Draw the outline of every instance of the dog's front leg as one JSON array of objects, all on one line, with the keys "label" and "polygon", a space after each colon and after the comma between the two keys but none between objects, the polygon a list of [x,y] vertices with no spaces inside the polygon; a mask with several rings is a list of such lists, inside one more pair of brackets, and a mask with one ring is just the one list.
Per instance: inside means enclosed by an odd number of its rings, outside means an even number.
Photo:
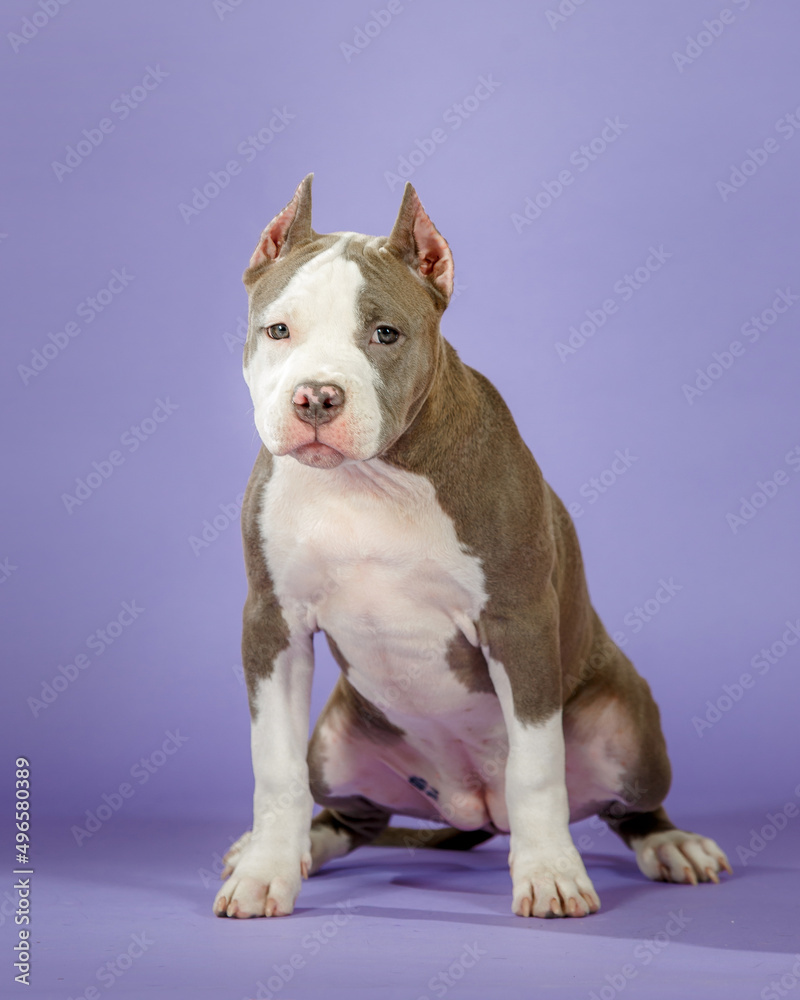
[{"label": "dog's front leg", "polygon": [[565,748],[560,701],[560,677],[557,618],[545,611],[541,615],[481,620],[483,646],[491,678],[500,702],[508,734],[509,750],[506,766],[505,792],[510,832],[510,865],[513,888],[512,910],[522,917],[584,916],[599,909],[600,902],[569,832],[569,813],[565,769]]},{"label": "dog's front leg", "polygon": [[309,831],[313,805],[306,762],[313,663],[312,637],[305,633],[290,636],[288,644],[268,662],[269,636],[264,618],[256,615],[249,625],[246,616],[243,643],[245,655],[251,710],[251,748],[255,783],[253,829],[248,841],[237,858],[234,870],[218,893],[214,903],[214,912],[219,916],[242,917],[287,915],[292,912],[303,877],[307,877],[311,862]]}]

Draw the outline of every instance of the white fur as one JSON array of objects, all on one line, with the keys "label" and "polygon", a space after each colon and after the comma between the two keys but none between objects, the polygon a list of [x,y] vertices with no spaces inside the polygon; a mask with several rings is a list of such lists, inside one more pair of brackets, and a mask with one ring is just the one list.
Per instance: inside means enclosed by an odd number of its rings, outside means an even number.
[{"label": "white fur", "polygon": [[511,834],[509,859],[513,885],[513,909],[517,914],[545,916],[550,912],[557,914],[581,915],[599,907],[599,901],[569,831],[569,809],[565,776],[565,747],[561,709],[542,723],[523,723],[515,716],[510,682],[503,666],[492,659],[489,650],[485,649],[491,677],[501,705],[508,733],[509,753],[507,762],[505,795]]},{"label": "white fur", "polygon": [[302,873],[311,867],[309,830],[313,805],[309,788],[306,758],[313,660],[310,636],[294,635],[288,648],[278,653],[270,676],[261,680],[255,694],[256,713],[251,726],[251,748],[255,782],[253,831],[244,846],[238,844],[234,871],[216,895],[215,912],[232,916],[254,916],[291,913],[300,887]]},{"label": "white fur", "polygon": [[[377,452],[380,440],[381,416],[376,389],[380,378],[355,339],[363,334],[357,312],[357,299],[365,282],[357,263],[343,258],[342,252],[352,234],[343,234],[337,243],[298,269],[281,294],[267,306],[250,316],[250,326],[256,333],[256,348],[243,372],[254,404],[254,418],[258,432],[267,449],[274,455],[283,455],[314,440],[314,427],[297,419],[291,401],[295,386],[310,381],[338,384],[345,392],[345,409],[337,419],[320,427],[317,439],[352,459],[367,459]],[[263,329],[278,323],[287,323],[290,333],[289,339],[271,340]]]}]

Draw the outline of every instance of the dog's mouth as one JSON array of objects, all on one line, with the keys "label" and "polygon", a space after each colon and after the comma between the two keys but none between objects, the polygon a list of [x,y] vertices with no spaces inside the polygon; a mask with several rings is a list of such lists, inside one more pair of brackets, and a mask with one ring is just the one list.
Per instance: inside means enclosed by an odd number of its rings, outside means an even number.
[{"label": "dog's mouth", "polygon": [[290,452],[291,456],[302,464],[315,468],[330,469],[337,467],[344,461],[345,456],[335,448],[316,440],[298,447]]}]

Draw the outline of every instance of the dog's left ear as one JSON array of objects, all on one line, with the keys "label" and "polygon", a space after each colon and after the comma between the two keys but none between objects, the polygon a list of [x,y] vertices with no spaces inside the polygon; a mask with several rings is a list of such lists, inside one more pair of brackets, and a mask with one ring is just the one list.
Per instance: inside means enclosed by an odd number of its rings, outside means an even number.
[{"label": "dog's left ear", "polygon": [[453,292],[454,268],[452,255],[448,244],[435,227],[425,211],[413,186],[407,182],[399,212],[386,246],[430,282],[444,298],[446,306]]},{"label": "dog's left ear", "polygon": [[275,260],[295,246],[311,240],[314,235],[311,225],[311,188],[313,173],[306,176],[298,186],[292,199],[288,204],[267,226],[263,231],[258,244],[250,260],[245,276],[245,282],[265,264]]}]

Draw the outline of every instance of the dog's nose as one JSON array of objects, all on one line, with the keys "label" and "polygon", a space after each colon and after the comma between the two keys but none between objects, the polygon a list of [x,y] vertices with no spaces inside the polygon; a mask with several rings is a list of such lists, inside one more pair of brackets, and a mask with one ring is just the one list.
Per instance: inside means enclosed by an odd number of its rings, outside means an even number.
[{"label": "dog's nose", "polygon": [[311,424],[318,425],[330,422],[340,414],[344,406],[345,395],[344,391],[340,386],[330,383],[312,382],[302,383],[295,387],[292,398],[293,407],[298,418]]}]

